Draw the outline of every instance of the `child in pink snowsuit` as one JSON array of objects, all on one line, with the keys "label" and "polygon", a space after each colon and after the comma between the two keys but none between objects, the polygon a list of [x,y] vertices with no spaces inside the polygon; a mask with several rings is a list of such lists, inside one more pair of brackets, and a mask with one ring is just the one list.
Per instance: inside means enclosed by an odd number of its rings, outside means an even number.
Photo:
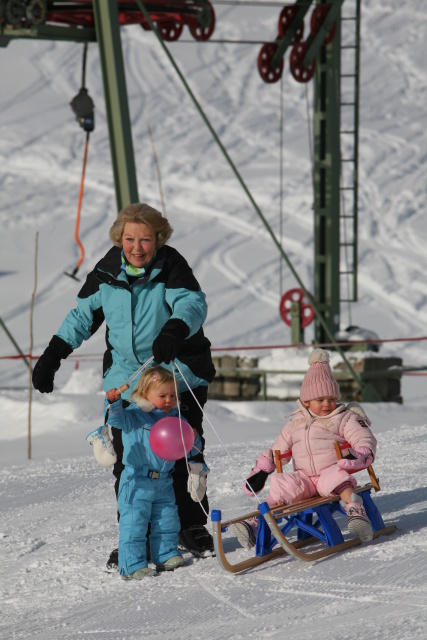
[{"label": "child in pink snowsuit", "polygon": [[[339,386],[331,371],[328,352],[321,349],[314,349],[309,358],[310,367],[302,383],[298,410],[292,414],[291,419],[285,424],[273,445],[259,456],[244,486],[244,492],[249,495],[261,492],[268,477],[275,469],[274,451],[291,452],[294,469],[292,473],[279,473],[272,475],[269,494],[266,500],[271,506],[278,504],[293,504],[317,495],[325,497],[340,496],[342,505],[348,517],[348,530],[363,541],[372,540],[373,531],[364,509],[362,499],[354,492],[357,482],[350,472],[367,468],[374,460],[377,442],[369,427],[371,423],[358,403],[337,404],[340,394]],[[248,549],[254,547],[258,521],[255,519],[234,524],[234,531],[241,545]],[[349,456],[338,461],[334,442],[350,444]],[[289,462],[290,458],[284,458],[283,463]]]}]

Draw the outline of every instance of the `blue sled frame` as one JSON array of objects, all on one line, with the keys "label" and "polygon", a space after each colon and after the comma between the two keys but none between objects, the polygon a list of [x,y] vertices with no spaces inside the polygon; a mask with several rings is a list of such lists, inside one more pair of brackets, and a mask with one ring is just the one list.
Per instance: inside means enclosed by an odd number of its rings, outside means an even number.
[{"label": "blue sled frame", "polygon": [[[312,498],[294,505],[283,505],[272,508],[265,502],[259,503],[259,510],[222,523],[220,510],[212,510],[211,517],[216,556],[221,567],[228,572],[235,573],[251,568],[283,554],[288,554],[299,560],[311,562],[361,544],[359,538],[344,539],[342,532],[333,516],[337,512],[345,513],[339,502],[339,496],[332,498]],[[227,559],[223,548],[222,533],[235,523],[256,517],[259,522],[255,548],[255,556],[232,565]],[[371,497],[372,483],[355,490],[362,498],[366,513],[371,523],[375,538],[396,532],[396,526],[385,527],[382,517]],[[304,547],[317,542],[323,543],[323,548],[312,552],[300,551]],[[286,537],[289,532],[296,527],[296,540],[291,542]]]}]

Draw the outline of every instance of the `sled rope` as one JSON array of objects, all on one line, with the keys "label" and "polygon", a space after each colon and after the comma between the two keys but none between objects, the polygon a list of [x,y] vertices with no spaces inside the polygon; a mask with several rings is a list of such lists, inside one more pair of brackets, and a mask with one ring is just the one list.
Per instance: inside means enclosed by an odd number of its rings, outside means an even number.
[{"label": "sled rope", "polygon": [[[227,454],[232,463],[235,465],[235,461],[232,456],[227,447],[217,432],[215,428],[201,406],[194,394],[183,374],[175,359],[172,364],[175,365],[197,404],[201,411],[204,417],[210,426],[215,435]],[[259,499],[257,495],[249,485],[247,485],[250,489],[253,495],[257,500]],[[247,479],[245,475],[239,471],[245,483]]]},{"label": "sled rope", "polygon": [[[188,384],[182,373],[179,369],[175,361],[172,361],[172,370],[174,381],[175,390],[176,398],[180,397],[178,393],[177,381],[175,371],[175,366],[176,366],[188,388],[189,388]],[[185,444],[183,435],[182,424],[182,418],[180,406],[179,402],[177,402],[180,431],[181,438],[184,452],[185,450]],[[185,454],[185,462],[187,470],[188,475],[190,479],[194,489],[195,489],[193,481],[191,475],[187,456]],[[209,518],[209,515],[204,508],[201,501],[195,492],[199,504],[206,517]],[[190,390],[198,405],[201,410],[203,411],[193,393],[190,388]],[[196,448],[199,453],[203,453],[198,449]]]},{"label": "sled rope", "polygon": [[[122,390],[123,386],[127,385],[127,388],[129,388],[131,382],[133,382],[148,365],[154,360],[154,356],[152,356],[131,375],[120,388],[120,390]],[[128,389],[123,389],[125,391]]]},{"label": "sled rope", "polygon": [[[142,365],[122,384],[118,390],[121,394],[125,392],[126,390],[130,388],[130,385],[135,378],[140,375],[145,368],[154,360],[154,356],[152,356]],[[111,406],[109,405],[108,404],[107,409]]]},{"label": "sled rope", "polygon": [[[235,461],[210,420],[202,408],[193,391],[190,387],[184,375],[175,359],[172,363],[172,371],[174,379],[175,393],[178,399],[178,392],[176,375],[175,370],[175,366],[206,420],[227,454],[233,464],[235,465]],[[137,369],[132,375],[128,377],[118,390],[120,393],[124,393],[130,386],[130,385],[154,359],[152,355],[148,360]],[[185,446],[182,425],[182,416],[179,403],[177,403],[178,413],[180,428],[180,433],[184,452],[185,450]],[[199,498],[197,496],[197,500],[206,517],[209,518],[209,515],[204,508]],[[190,478],[191,477],[189,465],[187,457],[185,457],[187,472]],[[254,497],[258,499],[257,495],[249,485],[248,485]],[[246,483],[246,477],[242,472],[241,476]],[[197,450],[202,453],[198,448]],[[106,408],[108,409],[110,405]]]}]

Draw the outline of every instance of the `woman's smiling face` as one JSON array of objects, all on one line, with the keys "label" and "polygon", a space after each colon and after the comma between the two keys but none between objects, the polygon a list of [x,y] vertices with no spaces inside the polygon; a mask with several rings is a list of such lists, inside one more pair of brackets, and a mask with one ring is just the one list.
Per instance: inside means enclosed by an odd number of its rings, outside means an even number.
[{"label": "woman's smiling face", "polygon": [[153,257],[156,249],[156,237],[155,233],[150,227],[143,223],[126,222],[124,226],[122,241],[123,251],[126,259],[132,266],[141,268],[147,265]]}]

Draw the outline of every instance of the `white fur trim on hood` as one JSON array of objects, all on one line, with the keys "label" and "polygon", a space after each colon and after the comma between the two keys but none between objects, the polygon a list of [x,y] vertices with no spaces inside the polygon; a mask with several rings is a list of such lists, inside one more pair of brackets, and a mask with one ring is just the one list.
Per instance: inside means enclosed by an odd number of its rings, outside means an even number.
[{"label": "white fur trim on hood", "polygon": [[151,412],[154,408],[155,410],[155,405],[150,401],[144,398],[140,397],[133,396],[132,401],[139,406],[145,413]]}]

